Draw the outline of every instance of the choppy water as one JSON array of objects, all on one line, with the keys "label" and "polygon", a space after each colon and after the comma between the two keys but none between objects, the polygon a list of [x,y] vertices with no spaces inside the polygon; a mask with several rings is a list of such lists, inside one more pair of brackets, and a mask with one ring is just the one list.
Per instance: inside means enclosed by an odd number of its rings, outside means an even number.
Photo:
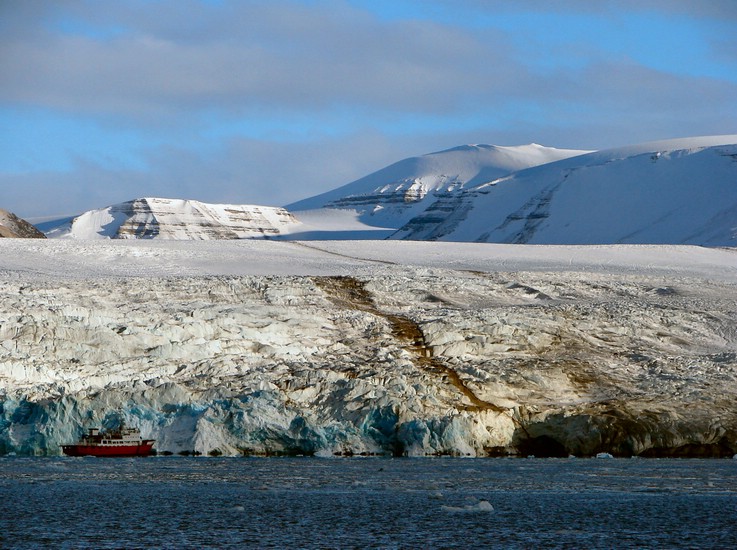
[{"label": "choppy water", "polygon": [[646,548],[737,548],[737,460],[358,459],[152,458],[141,459],[47,458],[0,458],[0,548],[204,548],[208,547],[385,548],[497,547],[502,548]]}]

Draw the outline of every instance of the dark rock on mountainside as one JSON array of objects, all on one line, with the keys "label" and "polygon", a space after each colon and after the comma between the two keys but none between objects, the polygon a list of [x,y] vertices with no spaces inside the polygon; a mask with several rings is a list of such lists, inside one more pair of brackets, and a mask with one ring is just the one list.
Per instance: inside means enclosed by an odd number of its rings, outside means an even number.
[{"label": "dark rock on mountainside", "polygon": [[14,214],[0,208],[0,238],[45,238],[45,235],[30,223],[18,217]]}]

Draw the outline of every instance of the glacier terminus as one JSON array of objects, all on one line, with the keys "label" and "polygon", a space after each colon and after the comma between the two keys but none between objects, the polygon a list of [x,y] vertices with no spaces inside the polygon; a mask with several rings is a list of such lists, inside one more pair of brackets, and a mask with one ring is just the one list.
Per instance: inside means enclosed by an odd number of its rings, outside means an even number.
[{"label": "glacier terminus", "polygon": [[0,256],[0,454],[58,455],[62,443],[75,440],[90,427],[113,428],[123,422],[155,441],[158,453],[237,455],[574,456],[732,456],[737,450],[737,254],[734,249],[660,245],[548,246],[392,241],[88,241],[1,239]]}]

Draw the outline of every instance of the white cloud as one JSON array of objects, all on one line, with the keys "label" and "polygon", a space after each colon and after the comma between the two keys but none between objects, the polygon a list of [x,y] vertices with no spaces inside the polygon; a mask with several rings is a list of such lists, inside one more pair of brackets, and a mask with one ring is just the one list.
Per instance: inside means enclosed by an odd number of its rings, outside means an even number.
[{"label": "white cloud", "polygon": [[695,17],[711,17],[737,19],[737,4],[732,0],[557,0],[553,1],[545,0],[518,0],[512,3],[506,0],[466,0],[462,2],[457,2],[453,0],[423,0],[424,4],[442,5],[457,9],[473,9],[483,12],[506,12],[510,11],[553,12],[607,13],[638,12],[660,12],[664,14],[684,14]]},{"label": "white cloud", "polygon": [[[520,70],[509,63],[502,44],[489,39],[482,42],[459,29],[427,23],[387,23],[346,7],[336,11],[323,4],[309,9],[291,3],[237,4],[222,11],[201,7],[184,21],[182,3],[161,2],[158,9],[125,10],[117,17],[127,32],[109,39],[56,32],[28,40],[22,34],[4,42],[1,51],[4,74],[0,100],[87,113],[107,113],[142,118],[182,115],[186,109],[217,109],[243,113],[255,108],[304,109],[324,108],[336,104],[356,104],[393,110],[433,111],[454,109],[465,95],[459,90],[474,90],[474,94],[507,94],[513,74]],[[92,2],[87,18],[95,21],[106,6]]]},{"label": "white cloud", "polygon": [[[153,4],[146,2],[68,2],[42,16],[28,11],[17,25],[30,31],[9,36],[0,47],[0,100],[8,105],[26,105],[117,120],[142,127],[200,125],[209,114],[244,118],[351,109],[375,120],[395,112],[448,116],[512,108],[523,100],[540,109],[557,109],[573,99],[590,111],[607,102],[615,109],[642,95],[641,80],[618,81],[616,88],[605,81],[595,90],[586,79],[604,64],[615,74],[635,73],[631,60],[609,57],[604,48],[588,44],[578,63],[586,70],[576,75],[562,59],[559,66],[538,67],[531,52],[519,52],[512,37],[499,30],[472,31],[457,26],[426,21],[386,21],[341,2],[316,2],[308,6],[295,2],[239,2],[220,5],[166,0]],[[676,80],[687,96],[709,92],[708,100],[731,110],[724,97],[733,90],[732,85],[678,77],[661,71],[658,75],[642,67],[650,87],[662,88]],[[564,1],[568,9],[594,10],[590,2]],[[121,30],[111,36],[85,32],[89,27]],[[494,7],[496,2],[461,2],[462,6]],[[522,9],[538,9],[550,3],[522,2]],[[65,20],[75,21],[72,33],[59,30]],[[663,6],[662,2],[643,0],[639,8]],[[714,13],[719,5],[729,12],[727,3],[705,2]],[[540,43],[540,57],[551,56]],[[683,1],[675,3],[683,9],[691,3]],[[640,103],[645,106],[649,100],[647,92]]]}]

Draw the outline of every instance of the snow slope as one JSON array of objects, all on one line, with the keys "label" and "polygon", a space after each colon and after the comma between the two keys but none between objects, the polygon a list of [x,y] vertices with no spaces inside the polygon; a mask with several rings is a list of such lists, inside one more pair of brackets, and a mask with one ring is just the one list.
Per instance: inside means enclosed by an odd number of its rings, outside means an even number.
[{"label": "snow slope", "polygon": [[586,151],[557,149],[534,144],[509,147],[486,145],[467,145],[421,156],[405,159],[332,191],[285,206],[292,212],[325,208],[355,210],[363,223],[381,227],[398,228],[434,200],[435,195],[453,195],[465,188],[489,181],[522,169],[585,153]]},{"label": "snow slope", "polygon": [[47,228],[47,236],[54,238],[97,239],[190,239],[199,240],[255,238],[280,234],[301,224],[282,208],[246,205],[208,204],[192,200],[149,198],[142,198],[100,209],[89,211],[56,227]]},{"label": "snow slope", "polygon": [[58,444],[75,440],[85,427],[114,425],[122,420],[157,440],[158,451],[212,453],[387,454],[538,455],[653,455],[728,456],[737,452],[737,263],[735,250],[677,246],[532,246],[421,242],[127,241],[24,240],[0,239],[0,454],[58,454]]},{"label": "snow slope", "polygon": [[525,170],[464,190],[457,198],[440,198],[398,231],[393,237],[402,239],[551,244],[659,243],[734,246],[737,242],[737,135],[662,141],[592,153]]}]

